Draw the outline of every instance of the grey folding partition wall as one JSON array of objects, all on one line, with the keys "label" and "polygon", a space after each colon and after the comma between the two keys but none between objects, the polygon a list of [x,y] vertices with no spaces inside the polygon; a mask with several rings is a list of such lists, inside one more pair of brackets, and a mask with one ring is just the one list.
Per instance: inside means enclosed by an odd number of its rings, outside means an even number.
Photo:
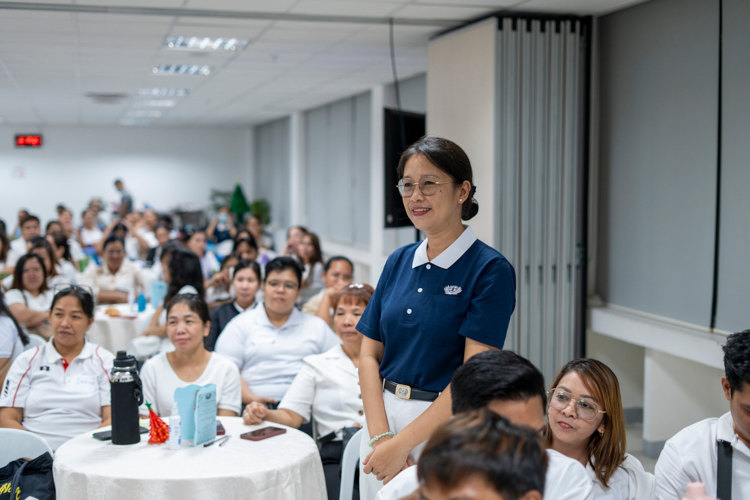
[{"label": "grey folding partition wall", "polygon": [[582,188],[586,165],[585,160],[587,59],[586,54],[590,25],[583,19],[516,19],[500,19],[498,28],[498,150],[501,223],[499,247],[514,265],[517,273],[517,306],[509,330],[505,346],[528,358],[550,379],[563,364],[580,353],[580,308],[579,285],[582,281],[578,250],[582,234]]},{"label": "grey folding partition wall", "polygon": [[285,228],[290,224],[289,203],[290,142],[290,121],[287,117],[255,127],[254,133],[254,145],[255,181],[254,198],[266,198],[271,204],[271,214],[272,224],[278,228]]}]

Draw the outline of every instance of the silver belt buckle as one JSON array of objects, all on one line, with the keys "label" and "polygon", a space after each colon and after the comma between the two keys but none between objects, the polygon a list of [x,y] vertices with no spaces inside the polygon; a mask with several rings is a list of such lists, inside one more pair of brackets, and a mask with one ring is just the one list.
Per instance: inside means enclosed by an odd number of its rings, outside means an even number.
[{"label": "silver belt buckle", "polygon": [[395,395],[399,398],[406,400],[411,400],[411,387],[407,385],[397,384],[395,392]]}]

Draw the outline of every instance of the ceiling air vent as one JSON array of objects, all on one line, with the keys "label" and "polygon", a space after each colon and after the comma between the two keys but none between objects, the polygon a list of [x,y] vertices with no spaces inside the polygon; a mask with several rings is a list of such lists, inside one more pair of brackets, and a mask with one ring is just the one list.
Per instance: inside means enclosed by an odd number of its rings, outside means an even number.
[{"label": "ceiling air vent", "polygon": [[95,103],[100,104],[118,104],[129,98],[129,95],[125,93],[107,93],[87,92],[85,95]]}]

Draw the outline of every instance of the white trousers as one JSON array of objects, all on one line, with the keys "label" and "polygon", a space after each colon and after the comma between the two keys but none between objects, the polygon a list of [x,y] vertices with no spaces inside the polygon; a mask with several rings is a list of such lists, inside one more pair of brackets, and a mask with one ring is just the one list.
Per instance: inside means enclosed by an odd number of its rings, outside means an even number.
[{"label": "white trousers", "polygon": [[[400,432],[423,413],[432,403],[427,401],[407,400],[396,397],[393,393],[383,390],[384,405],[390,431],[396,434]],[[365,422],[360,449],[360,500],[375,500],[378,491],[383,487],[383,483],[377,479],[374,474],[365,474],[362,470],[362,462],[372,450],[368,445],[370,435]],[[426,440],[411,451],[410,456],[415,463],[418,459],[426,443]]]}]

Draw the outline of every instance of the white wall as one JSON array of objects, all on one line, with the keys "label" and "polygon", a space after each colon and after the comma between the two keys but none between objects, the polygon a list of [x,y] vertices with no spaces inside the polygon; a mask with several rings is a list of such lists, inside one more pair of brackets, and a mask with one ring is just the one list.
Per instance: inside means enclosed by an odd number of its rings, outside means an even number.
[{"label": "white wall", "polygon": [[[42,132],[44,143],[40,149],[18,149],[13,146],[14,135],[31,131],[3,125],[0,130],[0,213],[12,231],[18,208],[25,207],[45,221],[56,218],[55,207],[60,202],[72,209],[76,220],[80,220],[80,213],[92,197],[101,197],[108,202],[120,199],[113,185],[114,178],[121,178],[133,195],[136,205],[146,202],[160,210],[167,210],[178,204],[187,203],[209,206],[210,189],[231,190],[239,180],[248,197],[250,193],[249,129],[182,129],[103,127],[94,128],[72,127],[44,127]],[[18,178],[20,168],[24,178]]]}]

